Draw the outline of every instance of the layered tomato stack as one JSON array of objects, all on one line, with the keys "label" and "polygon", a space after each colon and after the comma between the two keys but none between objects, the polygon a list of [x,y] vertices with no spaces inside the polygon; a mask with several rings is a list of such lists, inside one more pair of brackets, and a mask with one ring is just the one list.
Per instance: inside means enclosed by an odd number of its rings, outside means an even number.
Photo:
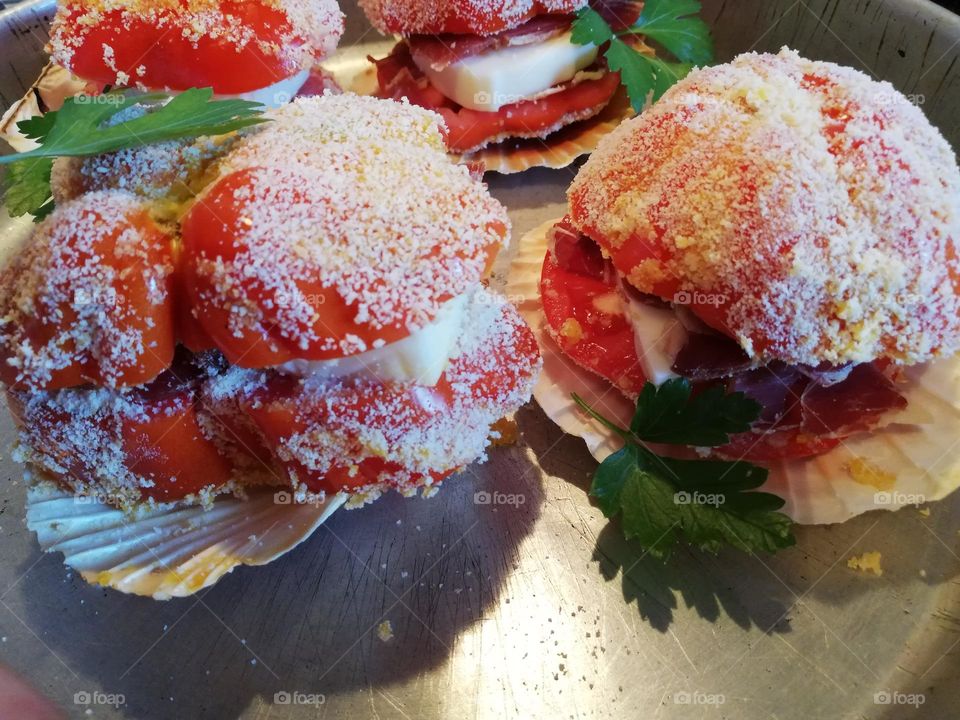
[{"label": "layered tomato stack", "polygon": [[506,211],[469,172],[448,159],[436,114],[406,105],[352,95],[299,100],[271,114],[269,123],[237,135],[155,145],[79,161],[59,161],[53,175],[57,208],[0,276],[0,374],[20,427],[20,459],[78,494],[97,496],[127,509],[149,501],[209,502],[215,495],[251,484],[283,484],[301,497],[347,490],[357,502],[374,498],[386,487],[409,493],[428,487],[484,455],[492,424],[527,400],[540,362],[535,340],[512,306],[483,287],[492,262],[510,235]]},{"label": "layered tomato stack", "polygon": [[343,17],[335,0],[121,0],[69,0],[60,3],[51,30],[51,60],[83,79],[95,85],[169,91],[211,87],[220,96],[237,95],[272,106],[281,104],[298,94],[318,94],[330,83],[317,64],[335,50],[344,28]]},{"label": "layered tomato stack", "polygon": [[[579,45],[572,42],[572,26],[576,11],[588,5],[586,0],[459,0],[450,3],[435,0],[361,0],[361,4],[374,26],[382,32],[398,34],[403,38],[388,57],[376,62],[380,96],[407,100],[442,114],[448,128],[447,141],[452,152],[465,154],[511,139],[544,138],[565,127],[599,114],[612,101],[620,84],[619,73],[610,72],[595,45]],[[614,28],[627,27],[637,20],[641,3],[619,1],[599,3],[598,8]]]},{"label": "layered tomato stack", "polygon": [[698,392],[717,383],[756,399],[764,409],[752,432],[736,436],[721,454],[763,461],[817,455],[836,447],[847,437],[905,419],[908,402],[897,382],[903,367],[953,355],[960,346],[960,171],[950,145],[906,97],[852,69],[806,60],[787,50],[778,55],[745,55],[728,65],[695,72],[668,92],[647,114],[628,122],[604,140],[569,189],[570,215],[553,229],[540,283],[546,319],[562,351],[579,365],[604,377],[633,399],[646,384],[686,377]]}]

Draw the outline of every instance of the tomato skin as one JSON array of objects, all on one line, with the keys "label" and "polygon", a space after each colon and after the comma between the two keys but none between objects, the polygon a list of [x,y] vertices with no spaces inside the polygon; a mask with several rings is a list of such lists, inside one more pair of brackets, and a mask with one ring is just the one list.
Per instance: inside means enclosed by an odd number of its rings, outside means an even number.
[{"label": "tomato skin", "polygon": [[[233,21],[256,38],[241,47],[228,37],[213,38],[206,34],[193,38],[180,11],[156,10],[157,19],[149,19],[122,9],[105,10],[100,16],[96,25],[91,27],[77,22],[86,11],[82,3],[72,3],[63,8],[57,24],[61,35],[60,41],[74,48],[70,57],[69,70],[84,79],[105,84],[117,84],[118,71],[130,77],[129,83],[149,88],[182,91],[194,87],[212,87],[217,94],[238,94],[269,86],[294,74],[301,69],[286,53],[264,48],[282,48],[286,43],[302,44],[295,34],[286,14],[261,0],[254,1],[225,3],[223,22]],[[105,58],[104,46],[112,47],[112,58]]]},{"label": "tomato skin", "polygon": [[378,96],[396,99],[407,98],[411,103],[434,110],[443,116],[446,126],[448,148],[454,152],[468,152],[503,136],[530,136],[545,133],[554,129],[569,116],[584,113],[609,103],[620,86],[620,73],[607,72],[601,79],[584,81],[539,99],[523,101],[502,107],[497,112],[484,112],[461,107],[432,86],[413,62],[406,44],[401,42],[389,56],[376,62],[379,86]]},{"label": "tomato skin", "polygon": [[[579,365],[605,378],[629,397],[636,397],[646,382],[637,353],[632,328],[625,316],[598,312],[595,301],[618,291],[612,272],[607,268],[594,242],[579,234],[566,218],[553,230],[553,248],[545,258],[541,279],[541,297],[545,316],[554,338],[564,353]],[[713,451],[719,456],[762,463],[766,462],[807,458],[826,453],[842,443],[843,437],[810,435],[797,427],[786,429],[742,433],[732,437],[730,443]],[[569,337],[569,326],[564,325],[572,318],[576,320],[578,332]]]},{"label": "tomato skin", "polygon": [[[390,12],[391,1],[378,2],[379,7],[364,7],[378,29],[386,33],[409,35],[414,34],[437,35],[445,34],[460,35],[492,35],[518,26],[537,15],[546,14],[567,14],[576,12],[584,3],[580,0],[552,0],[545,2],[534,0],[527,12],[518,14],[512,6],[517,4],[500,0],[499,5],[495,2],[478,3],[473,0],[461,0],[430,6],[433,11],[439,6],[443,10],[430,15],[421,12],[417,17],[415,25],[410,23],[408,14]],[[408,1],[394,3],[401,11],[404,5],[413,4]]]},{"label": "tomato skin", "polygon": [[[205,488],[216,489],[226,484],[233,475],[232,465],[205,435],[200,424],[197,409],[201,372],[182,355],[170,371],[164,373],[151,383],[126,392],[124,404],[106,403],[93,413],[80,415],[66,410],[55,393],[44,399],[7,389],[7,400],[16,421],[34,451],[54,460],[43,469],[70,490],[77,481],[88,486],[103,474],[104,468],[95,464],[105,456],[101,453],[90,453],[85,444],[90,437],[102,438],[110,466],[120,464],[141,483],[140,499],[173,502]],[[109,478],[102,489],[111,502]],[[85,390],[69,390],[81,400]]]},{"label": "tomato skin", "polygon": [[587,245],[578,242],[577,235],[566,232],[555,232],[554,249],[545,257],[540,284],[540,293],[545,315],[553,336],[563,352],[581,366],[605,378],[630,397],[637,397],[647,380],[637,355],[633,328],[620,309],[619,290],[611,274],[607,272],[601,256],[589,254]]},{"label": "tomato skin", "polygon": [[[284,288],[295,288],[297,292],[283,298],[275,283],[269,288],[263,278],[246,276],[240,267],[252,252],[264,252],[261,241],[248,239],[257,232],[248,219],[257,203],[271,203],[279,212],[288,207],[299,216],[317,217],[316,225],[321,228],[330,203],[303,175],[291,170],[280,177],[265,168],[250,167],[229,174],[214,183],[181,221],[183,244],[183,276],[193,312],[201,328],[233,364],[246,368],[274,367],[293,360],[325,360],[346,357],[342,342],[348,338],[359,339],[367,348],[404,339],[410,335],[408,319],[384,326],[357,322],[356,302],[346,302],[337,289],[322,285],[319,272],[305,274],[292,269],[303,265],[295,247],[279,242],[269,250],[275,260],[272,281],[282,279]],[[499,223],[490,227],[492,241],[479,252],[488,273],[508,228]],[[442,247],[425,248],[420,262],[433,263],[444,254]],[[230,280],[228,289],[210,268],[211,263],[221,265]],[[365,288],[387,290],[387,279],[375,276]],[[295,302],[298,310],[309,304],[309,311],[295,315],[287,310]],[[243,322],[237,327],[238,308],[245,308]],[[440,303],[452,298],[444,295],[434,298]],[[445,262],[461,264],[463,256]],[[268,197],[261,196],[269,184]]]},{"label": "tomato skin", "polygon": [[[58,210],[38,232],[2,276],[0,310],[18,321],[6,325],[0,333],[0,380],[10,388],[53,391],[88,384],[111,387],[129,387],[148,383],[169,367],[174,355],[175,345],[171,238],[151,220],[144,209],[136,209],[123,197],[117,205],[108,205],[119,196],[99,193],[88,203],[84,197]],[[21,345],[29,344],[36,352],[65,353],[70,364],[49,368],[49,376],[40,377],[30,372],[23,373],[12,364]],[[78,337],[72,330],[81,325],[82,315],[91,307],[100,308],[105,320],[90,321],[92,338],[81,338],[85,345],[77,348]],[[139,351],[132,357],[116,346],[118,336],[135,335],[141,339]],[[30,312],[21,311],[21,283],[32,283],[35,278]],[[89,268],[106,267],[115,275],[109,287],[104,287]],[[138,257],[131,257],[127,234],[135,233]],[[159,292],[164,296],[159,303],[150,298]],[[94,235],[78,241],[76,233]],[[123,212],[119,216],[107,215],[118,208]],[[101,327],[101,321],[111,326],[109,332]],[[73,225],[82,222],[82,230]]]},{"label": "tomato skin", "polygon": [[182,396],[150,404],[147,420],[125,419],[122,424],[121,439],[125,454],[125,464],[131,472],[153,481],[153,486],[142,490],[142,499],[153,499],[159,502],[170,502],[182,499],[207,487],[219,488],[231,480],[232,466],[211,441],[205,437],[198,420],[193,393],[184,392]]}]

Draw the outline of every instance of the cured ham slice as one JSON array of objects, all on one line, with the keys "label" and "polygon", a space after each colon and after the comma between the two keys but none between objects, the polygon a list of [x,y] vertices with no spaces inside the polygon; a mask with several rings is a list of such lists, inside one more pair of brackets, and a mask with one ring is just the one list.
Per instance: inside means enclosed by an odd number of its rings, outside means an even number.
[{"label": "cured ham slice", "polygon": [[867,430],[874,426],[878,417],[888,412],[906,409],[907,401],[898,391],[892,381],[873,364],[860,364],[851,370],[846,380],[827,386],[811,383],[802,396],[803,418],[803,431],[818,435],[848,435],[856,431]]},{"label": "cured ham slice", "polygon": [[672,369],[676,374],[694,381],[718,379],[731,376],[748,370],[753,364],[750,358],[736,342],[729,338],[718,334],[690,333],[686,342],[675,359]]},{"label": "cured ham slice", "polygon": [[545,15],[536,17],[517,27],[494,35],[485,36],[473,35],[414,35],[407,39],[412,56],[419,65],[427,64],[434,70],[439,72],[460,61],[487,52],[505,47],[527,45],[543,42],[567,32],[570,28],[574,19],[570,16]]}]

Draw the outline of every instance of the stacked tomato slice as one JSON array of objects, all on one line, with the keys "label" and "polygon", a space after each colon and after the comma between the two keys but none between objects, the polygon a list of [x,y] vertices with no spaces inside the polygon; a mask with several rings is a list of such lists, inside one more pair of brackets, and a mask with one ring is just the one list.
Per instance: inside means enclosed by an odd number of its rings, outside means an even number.
[{"label": "stacked tomato slice", "polygon": [[[718,330],[724,326],[713,306],[693,304],[687,307],[704,323],[705,333],[693,333],[674,364],[674,371],[692,381],[696,393],[717,382],[756,399],[764,409],[752,432],[739,434],[717,452],[731,458],[765,462],[815,456],[831,450],[852,434],[875,428],[888,412],[905,409],[907,402],[896,389],[886,368],[871,363],[843,369],[794,367],[778,363],[756,368],[735,341]],[[552,335],[563,352],[573,362],[607,380],[629,397],[636,398],[646,381],[637,350],[633,328],[622,309],[620,294],[623,290],[612,262],[604,258],[597,243],[578,232],[566,218],[552,229],[550,247],[543,266],[540,287],[545,316]],[[667,306],[667,301],[650,295],[645,301]]]}]

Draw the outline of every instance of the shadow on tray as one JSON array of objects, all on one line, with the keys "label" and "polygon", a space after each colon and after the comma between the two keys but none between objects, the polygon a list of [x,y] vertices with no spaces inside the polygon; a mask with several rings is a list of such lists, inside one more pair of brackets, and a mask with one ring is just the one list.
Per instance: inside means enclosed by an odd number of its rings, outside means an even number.
[{"label": "shadow on tray", "polygon": [[[63,687],[43,688],[64,707],[71,708],[74,693],[98,691],[123,694],[125,701],[116,716],[171,717],[190,706],[192,717],[237,717],[244,709],[261,704],[309,704],[313,697],[381,687],[416,677],[445,662],[459,636],[495,604],[506,578],[516,564],[518,548],[537,520],[544,497],[538,472],[520,447],[491,449],[489,461],[446,483],[440,493],[430,500],[404,499],[394,493],[359,511],[340,511],[309,540],[286,557],[265,568],[242,568],[196,597],[161,603],[88,586],[64,568],[58,555],[28,558],[20,572],[28,572],[18,593],[4,599],[58,657],[65,668]],[[495,494],[523,494],[523,504],[506,505],[486,501]],[[209,699],[197,708],[196,697]]]}]

